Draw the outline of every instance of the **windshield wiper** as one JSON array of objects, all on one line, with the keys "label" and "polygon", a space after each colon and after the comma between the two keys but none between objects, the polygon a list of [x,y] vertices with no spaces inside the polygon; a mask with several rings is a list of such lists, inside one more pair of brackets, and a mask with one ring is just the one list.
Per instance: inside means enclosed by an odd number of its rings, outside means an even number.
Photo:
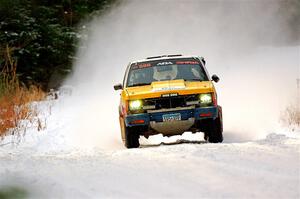
[{"label": "windshield wiper", "polygon": [[138,84],[134,84],[127,86],[130,87],[141,86],[150,85],[152,83],[136,83]]},{"label": "windshield wiper", "polygon": [[200,81],[201,82],[203,80],[199,79],[182,79],[185,81]]}]

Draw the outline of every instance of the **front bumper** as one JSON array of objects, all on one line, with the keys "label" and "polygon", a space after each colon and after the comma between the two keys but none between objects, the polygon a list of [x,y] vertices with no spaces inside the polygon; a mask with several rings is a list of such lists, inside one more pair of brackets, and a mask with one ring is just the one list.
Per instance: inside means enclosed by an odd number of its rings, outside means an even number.
[{"label": "front bumper", "polygon": [[138,126],[146,126],[150,124],[150,122],[163,122],[163,115],[167,114],[180,113],[181,115],[181,119],[182,121],[191,119],[191,118],[195,119],[195,121],[203,119],[212,118],[214,119],[218,117],[218,108],[214,106],[212,107],[205,107],[201,108],[185,109],[176,110],[157,112],[146,113],[127,115],[125,118],[125,122],[127,127]]}]

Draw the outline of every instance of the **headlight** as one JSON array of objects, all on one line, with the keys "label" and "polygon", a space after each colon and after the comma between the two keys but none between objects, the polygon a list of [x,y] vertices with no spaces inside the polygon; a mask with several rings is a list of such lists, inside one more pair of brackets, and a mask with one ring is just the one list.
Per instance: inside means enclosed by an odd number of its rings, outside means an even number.
[{"label": "headlight", "polygon": [[140,100],[133,100],[129,102],[129,110],[133,111],[140,110],[142,107],[142,101]]},{"label": "headlight", "polygon": [[203,105],[211,104],[213,102],[212,99],[212,95],[209,93],[205,94],[200,94],[199,98],[200,100],[200,104],[205,104]]}]

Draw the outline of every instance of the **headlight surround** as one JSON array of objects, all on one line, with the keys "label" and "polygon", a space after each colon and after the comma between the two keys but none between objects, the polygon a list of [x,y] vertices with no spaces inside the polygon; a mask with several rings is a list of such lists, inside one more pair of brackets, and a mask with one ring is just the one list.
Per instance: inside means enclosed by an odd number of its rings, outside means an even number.
[{"label": "headlight surround", "polygon": [[142,100],[131,100],[133,101],[129,101],[129,110],[132,111],[136,111],[141,110],[143,105]]},{"label": "headlight surround", "polygon": [[204,93],[206,94],[201,94],[199,95],[199,99],[200,105],[207,105],[205,106],[209,105],[212,105],[213,103],[212,94],[210,93]]}]

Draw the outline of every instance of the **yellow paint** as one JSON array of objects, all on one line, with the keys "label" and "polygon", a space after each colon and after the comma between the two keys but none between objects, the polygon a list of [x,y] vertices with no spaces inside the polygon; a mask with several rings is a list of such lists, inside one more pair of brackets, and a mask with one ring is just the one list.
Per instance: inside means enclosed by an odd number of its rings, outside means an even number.
[{"label": "yellow paint", "polygon": [[139,99],[156,98],[161,97],[162,94],[175,93],[179,95],[184,95],[197,94],[204,93],[215,92],[215,89],[211,81],[204,81],[200,82],[192,81],[191,82],[182,80],[171,80],[169,81],[164,81],[154,82],[153,81],[151,85],[140,86],[136,87],[128,87],[123,89],[121,96],[122,100],[122,104],[126,104],[125,101]]},{"label": "yellow paint", "polygon": [[[210,81],[204,81],[200,82],[194,81],[174,80],[171,80],[169,81],[160,81],[154,82],[153,81],[151,85],[140,86],[136,87],[128,87],[123,89],[121,95],[121,106],[124,110],[128,110],[128,101],[131,100],[142,99],[153,98],[157,98],[161,97],[162,94],[177,93],[179,95],[186,95],[206,93],[215,93],[215,89],[213,83]],[[122,114],[126,115],[126,113]]]},{"label": "yellow paint", "polygon": [[129,101],[132,100],[152,98],[159,98],[163,94],[167,94],[176,93],[179,95],[186,95],[206,93],[213,93],[213,96],[216,96],[215,93],[216,92],[213,83],[210,81],[204,81],[200,82],[195,81],[173,80],[168,81],[160,81],[154,82],[150,85],[141,86],[135,87],[128,87],[123,89],[121,93],[121,98],[120,109],[121,113],[119,118],[120,120],[122,140],[125,141],[125,127],[124,118],[127,114]]}]

